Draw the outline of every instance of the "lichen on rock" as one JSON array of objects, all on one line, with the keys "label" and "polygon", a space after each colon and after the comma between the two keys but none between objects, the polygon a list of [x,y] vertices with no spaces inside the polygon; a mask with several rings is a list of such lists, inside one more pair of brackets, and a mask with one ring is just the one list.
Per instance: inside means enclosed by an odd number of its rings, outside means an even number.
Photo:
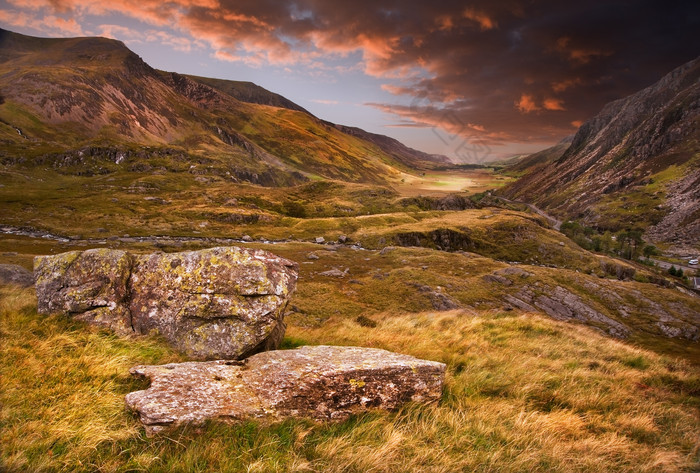
[{"label": "lichen on rock", "polygon": [[133,261],[132,255],[124,251],[105,249],[92,249],[84,251],[74,251],[52,256],[35,257],[34,273],[39,313],[63,313],[92,324],[111,329],[120,334],[126,334],[133,331],[127,304],[129,296],[127,286]]},{"label": "lichen on rock", "polygon": [[88,322],[112,329],[121,334],[139,334],[158,333],[179,350],[196,359],[235,359],[278,346],[284,333],[284,310],[295,287],[298,270],[296,263],[261,250],[250,250],[233,247],[221,247],[204,250],[169,254],[133,255],[124,251],[104,249],[71,252],[53,256],[44,256],[35,258],[35,274],[39,313],[63,313]]},{"label": "lichen on rock", "polygon": [[346,419],[352,414],[371,409],[393,410],[408,402],[432,403],[439,401],[444,381],[445,365],[379,349],[329,346],[308,346],[293,350],[282,350],[260,353],[240,362],[223,361],[193,362],[155,366],[138,366],[131,369],[133,375],[151,379],[151,386],[146,390],[129,393],[126,397],[126,404],[138,414],[149,435],[183,424],[201,424],[208,420],[235,422],[253,419],[276,421],[291,417],[306,417],[321,421]]}]

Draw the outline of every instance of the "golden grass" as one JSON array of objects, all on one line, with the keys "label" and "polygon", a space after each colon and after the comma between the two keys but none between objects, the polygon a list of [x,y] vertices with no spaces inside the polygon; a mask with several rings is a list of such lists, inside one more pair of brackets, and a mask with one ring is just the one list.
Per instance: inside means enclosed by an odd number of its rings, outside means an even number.
[{"label": "golden grass", "polygon": [[[446,362],[451,369],[441,406],[403,410],[391,423],[379,416],[318,448],[334,460],[323,467],[325,471],[684,471],[697,461],[699,428],[697,423],[700,382],[697,370],[683,363],[664,358],[597,335],[586,328],[557,323],[534,316],[503,317],[496,314],[469,315],[458,311],[446,313],[393,316],[381,320],[377,328],[365,328],[347,320],[332,320],[320,329],[291,329],[289,335],[316,343],[366,344]],[[630,368],[640,356],[648,365],[645,369]],[[370,439],[377,443],[364,453],[363,449]],[[657,384],[663,378],[668,385]]]},{"label": "golden grass", "polygon": [[65,318],[37,316],[33,289],[1,288],[0,293],[0,348],[2,352],[0,375],[2,382],[0,413],[2,456],[6,468],[16,470],[30,469],[41,470],[50,465],[56,466],[54,457],[60,458],[59,464],[80,464],[82,458],[94,451],[102,444],[120,441],[138,435],[138,428],[124,413],[124,394],[139,385],[128,376],[128,370],[139,357],[144,361],[152,362],[177,361],[179,357],[160,344],[152,341],[132,341],[119,339],[110,334],[87,330],[80,324],[73,324]]},{"label": "golden grass", "polygon": [[403,196],[407,197],[424,196],[442,196],[452,193],[464,192],[470,194],[479,193],[505,185],[511,178],[497,175],[490,169],[471,169],[469,170],[431,171],[417,175],[402,173],[400,182],[393,183],[393,188]]},{"label": "golden grass", "polygon": [[550,471],[571,472],[627,471],[631,472],[690,471],[698,461],[700,375],[696,367],[599,336],[590,330],[526,314],[516,316],[495,311],[403,314],[375,314],[376,328],[363,327],[349,318],[336,315],[317,328],[289,327],[286,344],[344,344],[380,347],[449,364],[443,400],[436,406],[409,405],[395,413],[372,412],[339,424],[317,424],[303,419],[265,426],[253,423],[185,428],[163,437],[146,439],[136,419],[123,406],[124,393],[144,387],[128,377],[128,367],[138,363],[163,363],[179,358],[157,340],[145,338],[126,340],[59,317],[37,316],[32,291],[0,286],[0,378],[0,471],[99,471],[404,472],[442,472],[465,471],[490,472]]}]

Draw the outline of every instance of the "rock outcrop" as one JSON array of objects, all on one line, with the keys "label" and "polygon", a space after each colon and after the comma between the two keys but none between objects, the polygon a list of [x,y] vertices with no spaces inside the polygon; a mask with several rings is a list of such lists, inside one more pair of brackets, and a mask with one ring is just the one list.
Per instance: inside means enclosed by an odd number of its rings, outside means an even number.
[{"label": "rock outcrop", "polygon": [[505,301],[522,310],[534,312],[542,311],[554,319],[564,321],[579,321],[596,328],[613,337],[624,339],[629,336],[630,330],[627,326],[603,314],[584,302],[579,296],[560,286],[553,288],[536,283],[532,286],[524,286],[514,295],[505,295]]},{"label": "rock outcrop", "polygon": [[308,346],[293,350],[269,351],[255,355],[242,362],[229,361],[189,362],[156,366],[138,366],[131,369],[133,375],[151,379],[151,386],[146,390],[129,393],[126,397],[127,406],[138,413],[149,435],[183,424],[200,424],[208,420],[235,422],[253,419],[277,421],[290,417],[307,417],[317,420],[343,420],[352,414],[369,409],[394,409],[409,401],[431,403],[440,400],[446,365],[382,350],[356,347]]},{"label": "rock outcrop", "polygon": [[0,264],[0,284],[15,284],[24,287],[28,287],[34,284],[34,279],[32,273],[23,267],[18,265],[10,264]]},{"label": "rock outcrop", "polygon": [[160,334],[177,349],[196,359],[234,359],[277,347],[286,329],[283,320],[284,310],[296,284],[297,264],[261,250],[250,250],[233,247],[221,247],[204,250],[169,254],[134,255],[121,250],[99,249],[69,252],[53,256],[43,256],[35,258],[35,274],[39,313],[63,313],[122,334]]}]

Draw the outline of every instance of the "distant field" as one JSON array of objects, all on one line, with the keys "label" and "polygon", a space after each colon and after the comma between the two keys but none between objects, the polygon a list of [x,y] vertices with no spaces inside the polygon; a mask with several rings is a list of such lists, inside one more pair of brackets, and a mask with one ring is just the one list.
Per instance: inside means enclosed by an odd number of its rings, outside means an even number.
[{"label": "distant field", "polygon": [[404,174],[402,181],[393,186],[404,197],[412,197],[420,195],[439,196],[459,192],[465,192],[472,194],[503,186],[512,180],[511,178],[496,174],[490,169],[430,171],[418,176]]}]

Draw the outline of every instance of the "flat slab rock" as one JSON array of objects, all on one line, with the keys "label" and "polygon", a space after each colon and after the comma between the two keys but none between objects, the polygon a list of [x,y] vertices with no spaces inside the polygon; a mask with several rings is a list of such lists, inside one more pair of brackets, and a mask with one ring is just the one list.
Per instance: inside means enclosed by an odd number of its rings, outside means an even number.
[{"label": "flat slab rock", "polygon": [[137,412],[149,435],[183,424],[200,424],[208,420],[235,422],[253,419],[278,421],[289,417],[306,417],[321,421],[346,419],[351,414],[374,408],[392,410],[409,401],[425,403],[437,402],[441,396],[446,365],[383,350],[357,347],[308,346],[292,350],[269,351],[257,354],[241,362],[230,361],[188,362],[154,366],[136,366],[130,370],[132,375],[149,378],[152,384],[148,389],[127,394],[126,401],[127,406]]},{"label": "flat slab rock", "polygon": [[293,262],[262,250],[251,250],[234,247],[220,247],[203,250],[166,254],[138,255],[119,250],[95,249],[36,257],[33,264],[39,313],[61,313],[124,334],[159,334],[177,349],[195,359],[237,359],[268,349],[276,349],[284,334],[284,310],[296,285],[298,266]]}]

